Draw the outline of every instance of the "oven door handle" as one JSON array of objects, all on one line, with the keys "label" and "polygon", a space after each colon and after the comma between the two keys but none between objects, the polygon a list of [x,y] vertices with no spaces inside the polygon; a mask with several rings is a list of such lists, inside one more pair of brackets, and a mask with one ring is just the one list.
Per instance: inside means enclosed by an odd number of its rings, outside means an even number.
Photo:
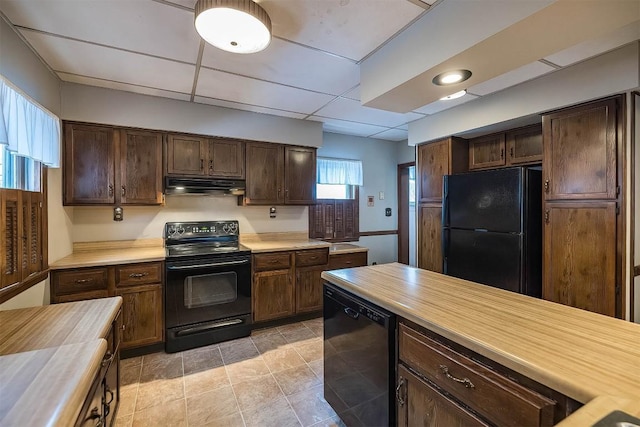
[{"label": "oven door handle", "polygon": [[219,267],[237,265],[245,264],[249,263],[249,260],[241,260],[237,261],[232,261],[216,263],[201,264],[197,264],[182,266],[167,266],[167,270],[181,270],[199,268],[215,267]]}]

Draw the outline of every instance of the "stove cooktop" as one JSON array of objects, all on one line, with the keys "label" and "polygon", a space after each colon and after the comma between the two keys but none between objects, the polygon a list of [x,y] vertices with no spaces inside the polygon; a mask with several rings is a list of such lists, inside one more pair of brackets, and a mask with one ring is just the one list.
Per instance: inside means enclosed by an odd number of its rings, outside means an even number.
[{"label": "stove cooktop", "polygon": [[239,221],[231,220],[228,221],[171,222],[165,224],[165,245],[167,258],[222,255],[229,254],[249,254],[250,250],[239,243]]}]

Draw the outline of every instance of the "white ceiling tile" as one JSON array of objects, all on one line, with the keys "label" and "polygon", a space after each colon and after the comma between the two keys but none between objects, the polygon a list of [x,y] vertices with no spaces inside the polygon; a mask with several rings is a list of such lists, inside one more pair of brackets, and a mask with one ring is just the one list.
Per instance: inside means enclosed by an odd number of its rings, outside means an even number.
[{"label": "white ceiling tile", "polygon": [[373,134],[389,129],[384,127],[366,124],[326,118],[316,116],[312,116],[308,118],[310,120],[323,122],[323,130],[329,132],[360,136],[366,137]]},{"label": "white ceiling tile", "polygon": [[195,64],[201,39],[195,30],[193,13],[172,6],[149,0],[126,1],[116,0],[98,0],[84,1],[72,0],[38,1],[2,0],[2,11],[9,19],[15,25],[81,40],[187,62]]},{"label": "white ceiling tile", "polygon": [[316,116],[339,119],[388,127],[395,127],[422,116],[413,113],[395,113],[363,106],[357,101],[350,99],[340,97],[315,113]]},{"label": "white ceiling tile", "polygon": [[333,99],[332,96],[276,84],[208,69],[201,67],[195,95],[243,103],[260,107],[273,108],[293,112],[310,114]]},{"label": "white ceiling tile", "polygon": [[273,115],[292,118],[301,119],[305,118],[307,114],[301,114],[280,110],[260,107],[233,102],[199,96],[194,97],[194,102],[199,103],[235,109],[240,110]]},{"label": "white ceiling tile", "polygon": [[226,52],[207,44],[203,55],[202,64],[208,67],[273,82],[335,95],[340,95],[359,83],[359,66],[352,61],[307,48],[285,41],[274,38],[265,50],[254,54],[243,55]]},{"label": "white ceiling tile", "polygon": [[555,64],[562,66],[567,66],[600,54],[636,40],[640,39],[640,22],[637,21],[633,23],[597,39],[586,41],[547,57],[545,59]]},{"label": "white ceiling tile", "polygon": [[408,139],[408,131],[400,129],[391,129],[369,136],[372,138],[382,139],[394,141],[399,141]]},{"label": "white ceiling tile", "polygon": [[358,86],[348,92],[343,95],[342,96],[346,98],[352,99],[360,102],[360,85],[358,85]]},{"label": "white ceiling tile", "polygon": [[534,62],[518,68],[491,79],[475,85],[468,88],[468,92],[481,96],[501,90],[515,85],[532,79],[555,70],[555,68],[551,66],[538,61]]},{"label": "white ceiling tile", "polygon": [[297,0],[293,1],[271,0],[263,0],[258,3],[269,13],[272,22],[273,32],[277,36],[356,60],[360,60],[422,13],[425,9],[406,0]]},{"label": "white ceiling tile", "polygon": [[120,83],[107,80],[96,79],[87,77],[64,73],[58,72],[58,76],[64,81],[99,87],[124,91],[141,94],[187,101],[190,101],[190,94],[185,93],[173,92],[160,89],[146,87]]},{"label": "white ceiling tile", "polygon": [[54,71],[137,85],[163,89],[177,92],[190,93],[192,88],[195,66],[147,56],[135,54],[115,49],[108,48],[23,30],[21,32],[30,44],[34,47]]},{"label": "white ceiling tile", "polygon": [[437,113],[445,110],[465,103],[477,98],[478,97],[470,94],[467,94],[462,97],[456,99],[444,101],[443,100],[439,100],[415,110],[417,112],[429,115]]}]

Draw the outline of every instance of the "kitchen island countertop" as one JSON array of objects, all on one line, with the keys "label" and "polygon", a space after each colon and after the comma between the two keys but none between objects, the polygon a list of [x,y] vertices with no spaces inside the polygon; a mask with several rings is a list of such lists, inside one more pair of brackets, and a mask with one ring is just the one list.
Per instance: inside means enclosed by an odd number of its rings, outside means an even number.
[{"label": "kitchen island countertop", "polygon": [[395,263],[323,272],[322,278],[394,313],[566,395],[585,405],[561,423],[564,426],[579,426],[592,424],[614,410],[619,409],[638,417],[640,413],[640,360],[640,325],[574,308]]}]

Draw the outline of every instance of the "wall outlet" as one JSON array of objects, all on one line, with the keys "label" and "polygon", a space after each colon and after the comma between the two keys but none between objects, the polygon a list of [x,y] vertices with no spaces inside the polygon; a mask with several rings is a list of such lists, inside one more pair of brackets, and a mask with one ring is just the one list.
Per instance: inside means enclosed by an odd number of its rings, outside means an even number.
[{"label": "wall outlet", "polygon": [[276,207],[270,207],[269,212],[270,218],[276,218]]},{"label": "wall outlet", "polygon": [[115,207],[114,210],[113,220],[116,221],[123,221],[123,208],[121,207]]}]

